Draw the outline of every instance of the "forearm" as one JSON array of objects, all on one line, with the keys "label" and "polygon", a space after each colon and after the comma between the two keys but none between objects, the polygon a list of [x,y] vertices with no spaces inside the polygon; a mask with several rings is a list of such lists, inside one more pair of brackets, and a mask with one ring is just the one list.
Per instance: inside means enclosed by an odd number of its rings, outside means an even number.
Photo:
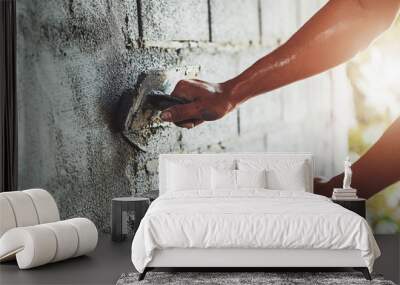
[{"label": "forearm", "polygon": [[358,52],[368,46],[372,40],[389,27],[396,15],[399,8],[399,0],[386,0],[382,1],[370,0],[359,1],[351,0],[332,0],[315,15],[295,34],[283,45],[257,62],[234,79],[228,81],[222,84],[228,91],[229,99],[238,104],[252,97],[319,73],[329,69],[346,61],[352,57]]},{"label": "forearm", "polygon": [[[400,180],[400,161],[399,157],[400,153],[400,116],[385,132],[379,140],[357,161],[352,166],[353,175],[351,187],[358,189],[359,196],[365,198],[369,198],[380,191]],[[331,195],[333,188],[341,188],[343,180],[343,173],[332,178],[325,186],[320,189],[315,189],[317,194],[326,195]]]}]

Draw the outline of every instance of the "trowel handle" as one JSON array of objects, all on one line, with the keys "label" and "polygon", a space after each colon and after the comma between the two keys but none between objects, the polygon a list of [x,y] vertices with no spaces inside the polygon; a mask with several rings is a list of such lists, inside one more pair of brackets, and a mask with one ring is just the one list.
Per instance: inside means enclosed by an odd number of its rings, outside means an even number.
[{"label": "trowel handle", "polygon": [[168,95],[160,91],[155,90],[148,94],[147,95],[145,99],[146,105],[146,106],[151,108],[152,109],[162,111],[173,106],[178,105],[190,103],[190,101],[185,99]]}]

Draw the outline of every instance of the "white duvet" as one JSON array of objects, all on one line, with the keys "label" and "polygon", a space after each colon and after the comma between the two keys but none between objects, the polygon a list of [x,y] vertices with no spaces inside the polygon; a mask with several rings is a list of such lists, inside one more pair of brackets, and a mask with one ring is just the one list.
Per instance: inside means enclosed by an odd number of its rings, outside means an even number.
[{"label": "white duvet", "polygon": [[132,246],[132,261],[137,270],[141,273],[152,258],[155,249],[175,248],[241,248],[338,249],[359,249],[367,267],[372,271],[374,261],[380,254],[378,246],[366,221],[358,215],[332,202],[327,198],[322,196],[304,192],[257,190],[242,191],[234,193],[221,194],[217,197],[204,195],[200,195],[196,192],[185,191],[178,194],[175,192],[164,194],[153,202],[142,221],[134,238]]}]

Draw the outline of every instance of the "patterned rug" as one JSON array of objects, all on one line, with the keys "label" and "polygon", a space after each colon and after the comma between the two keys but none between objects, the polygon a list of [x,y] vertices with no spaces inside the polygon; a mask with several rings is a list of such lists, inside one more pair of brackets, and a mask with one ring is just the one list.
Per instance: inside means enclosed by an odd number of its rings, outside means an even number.
[{"label": "patterned rug", "polygon": [[167,284],[176,285],[195,284],[232,285],[253,284],[282,285],[310,284],[339,285],[356,285],[360,284],[377,285],[396,285],[393,282],[385,280],[379,275],[372,275],[373,281],[366,280],[360,272],[320,272],[316,273],[310,272],[148,272],[144,280],[138,282],[138,273],[133,273],[123,274],[115,285],[132,285],[141,284],[139,285],[154,284],[160,285]]}]

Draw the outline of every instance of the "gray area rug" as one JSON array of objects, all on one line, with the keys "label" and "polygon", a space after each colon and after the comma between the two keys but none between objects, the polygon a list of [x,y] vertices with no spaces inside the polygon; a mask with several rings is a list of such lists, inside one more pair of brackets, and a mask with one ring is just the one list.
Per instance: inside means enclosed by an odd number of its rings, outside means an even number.
[{"label": "gray area rug", "polygon": [[159,285],[168,284],[174,285],[193,284],[209,284],[218,285],[251,284],[284,285],[311,284],[344,285],[351,284],[396,285],[393,282],[385,280],[381,276],[373,275],[373,281],[366,280],[361,273],[355,272],[320,272],[318,273],[306,272],[220,272],[148,272],[144,280],[138,282],[138,273],[133,273],[123,274],[115,285],[136,285],[155,284]]}]

